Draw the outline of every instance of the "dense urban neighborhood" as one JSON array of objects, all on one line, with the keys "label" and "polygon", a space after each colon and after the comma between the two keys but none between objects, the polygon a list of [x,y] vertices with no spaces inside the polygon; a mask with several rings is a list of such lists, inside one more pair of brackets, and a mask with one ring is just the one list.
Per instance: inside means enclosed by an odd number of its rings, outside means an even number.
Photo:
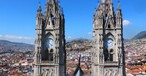
[{"label": "dense urban neighborhood", "polygon": [[125,58],[126,60],[125,59],[126,65],[126,69],[127,75],[133,74],[134,75],[146,75],[146,39],[136,39],[138,40],[134,40],[126,42],[125,43]]},{"label": "dense urban neighborhood", "polygon": [[[34,54],[34,50],[32,50],[35,47],[32,47],[32,49],[28,51],[27,51],[28,49],[25,51],[24,52],[15,50],[16,51],[10,52],[3,52],[1,49],[0,56],[0,76],[18,76],[22,75],[25,76],[29,76],[33,75],[31,73],[33,70],[34,61],[33,58]],[[67,68],[66,69],[66,73],[68,76],[73,75],[73,74],[76,69],[79,62],[79,56],[81,56],[80,65],[81,68],[86,76],[91,76],[91,64],[92,46],[92,41],[90,40],[82,39],[78,39],[66,43],[66,64]],[[125,56],[126,68],[126,72],[127,76],[142,75],[146,75],[146,39],[136,39],[134,40],[129,40],[124,42],[125,48]],[[7,43],[6,45],[8,45]]]},{"label": "dense urban neighborhood", "polygon": [[18,76],[22,75],[27,76],[31,76],[32,68],[33,58],[32,60],[33,56],[32,58],[32,52],[21,52],[17,51],[19,52],[7,53],[2,53],[0,56],[0,76]]}]

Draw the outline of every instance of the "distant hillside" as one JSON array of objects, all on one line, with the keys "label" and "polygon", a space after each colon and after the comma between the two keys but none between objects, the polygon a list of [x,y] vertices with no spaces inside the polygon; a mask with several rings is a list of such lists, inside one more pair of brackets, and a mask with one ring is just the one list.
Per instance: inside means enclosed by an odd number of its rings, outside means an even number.
[{"label": "distant hillside", "polygon": [[0,52],[13,51],[19,51],[23,52],[28,51],[34,51],[34,45],[22,43],[12,42],[5,40],[0,40]]},{"label": "distant hillside", "polygon": [[70,42],[79,42],[90,41],[90,40],[83,38],[77,38],[79,39],[75,39]]},{"label": "distant hillside", "polygon": [[130,41],[132,39],[124,39],[124,43]]},{"label": "distant hillside", "polygon": [[71,41],[66,43],[66,49],[69,50],[70,49],[78,51],[85,51],[85,48],[87,50],[92,48],[92,40],[85,39],[81,38],[77,39],[75,39]]},{"label": "distant hillside", "polygon": [[141,39],[146,38],[146,31],[143,31],[137,34],[137,35],[132,38],[133,39]]}]

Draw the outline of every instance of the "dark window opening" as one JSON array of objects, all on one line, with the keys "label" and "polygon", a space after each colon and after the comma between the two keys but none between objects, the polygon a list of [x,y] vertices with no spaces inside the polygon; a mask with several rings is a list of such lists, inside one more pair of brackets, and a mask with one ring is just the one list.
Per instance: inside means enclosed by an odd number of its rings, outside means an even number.
[{"label": "dark window opening", "polygon": [[109,26],[108,24],[108,28],[111,28],[110,24]]},{"label": "dark window opening", "polygon": [[107,14],[105,14],[105,17],[107,17]]},{"label": "dark window opening", "polygon": [[53,61],[54,57],[53,59],[53,49],[51,49],[50,52],[49,57],[49,61]]},{"label": "dark window opening", "polygon": [[53,26],[55,24],[55,20],[54,22],[55,17],[51,14],[51,19]]},{"label": "dark window opening", "polygon": [[112,61],[113,61],[113,49],[111,49],[110,52],[110,56],[109,60]]},{"label": "dark window opening", "polygon": [[48,23],[50,26],[50,21]]},{"label": "dark window opening", "polygon": [[108,57],[109,59],[108,49],[105,49],[104,52],[104,61],[108,61],[109,60]]},{"label": "dark window opening", "polygon": [[113,50],[112,48],[109,52],[108,49],[105,49],[104,52],[104,61],[113,61]]},{"label": "dark window opening", "polygon": [[48,56],[47,58],[48,54],[48,49],[46,49],[43,53],[42,51],[42,55],[40,56],[42,56],[42,60],[48,60]]}]

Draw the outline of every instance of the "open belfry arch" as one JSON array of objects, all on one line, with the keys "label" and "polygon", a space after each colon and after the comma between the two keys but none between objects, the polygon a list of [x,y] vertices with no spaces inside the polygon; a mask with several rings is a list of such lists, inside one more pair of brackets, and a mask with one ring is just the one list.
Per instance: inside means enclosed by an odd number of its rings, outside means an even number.
[{"label": "open belfry arch", "polygon": [[92,76],[126,76],[125,71],[124,53],[123,36],[122,16],[121,8],[120,7],[120,3],[118,3],[118,7],[116,13],[117,14],[115,14],[113,5],[112,0],[101,0],[101,1],[98,6],[94,14],[93,25],[93,32],[94,38],[93,42],[94,42],[93,48],[92,65]]},{"label": "open belfry arch", "polygon": [[35,47],[34,66],[34,72],[33,76],[66,76],[66,60],[65,43],[65,30],[64,32],[65,26],[65,20],[63,11],[60,7],[58,0],[47,0],[47,1],[44,14],[42,14],[41,4],[39,7],[37,11],[36,20],[36,34],[35,43]]}]

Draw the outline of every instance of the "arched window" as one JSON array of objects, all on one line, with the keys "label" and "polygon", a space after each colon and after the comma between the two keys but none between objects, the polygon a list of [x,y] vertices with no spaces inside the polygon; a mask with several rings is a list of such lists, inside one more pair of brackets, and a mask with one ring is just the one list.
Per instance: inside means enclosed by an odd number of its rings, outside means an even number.
[{"label": "arched window", "polygon": [[110,50],[110,54],[109,57],[110,55],[109,60],[112,61],[113,61],[113,49]]},{"label": "arched window", "polygon": [[108,28],[111,28],[111,25],[108,25]]},{"label": "arched window", "polygon": [[106,17],[109,15],[105,14],[105,18]]},{"label": "arched window", "polygon": [[49,61],[53,61],[54,57],[53,59],[53,53],[54,55],[53,51],[54,53],[53,49],[51,49],[49,55]]},{"label": "arched window", "polygon": [[55,16],[54,18],[53,14],[51,14],[51,18],[53,26],[55,24],[55,20],[54,22]]},{"label": "arched window", "polygon": [[47,48],[46,50],[45,48],[45,52],[42,52],[42,60],[48,60],[48,57],[47,57],[49,53]]},{"label": "arched window", "polygon": [[104,60],[107,61],[109,60],[109,56],[108,49],[105,49],[104,52]]}]

